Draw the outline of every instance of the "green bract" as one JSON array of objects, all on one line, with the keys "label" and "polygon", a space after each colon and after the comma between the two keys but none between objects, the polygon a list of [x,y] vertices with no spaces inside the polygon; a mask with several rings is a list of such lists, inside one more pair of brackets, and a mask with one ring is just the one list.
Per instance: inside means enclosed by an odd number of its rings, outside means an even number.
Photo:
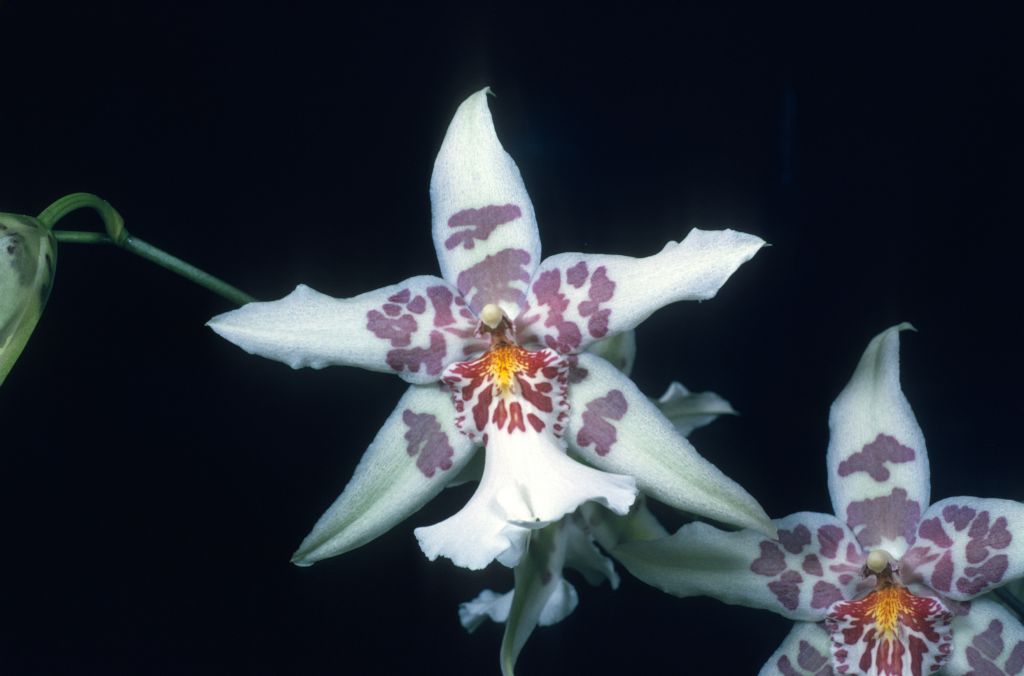
[{"label": "green bract", "polygon": [[54,278],[56,262],[56,242],[51,232],[36,218],[0,212],[0,384],[2,384],[27,342],[43,310]]}]

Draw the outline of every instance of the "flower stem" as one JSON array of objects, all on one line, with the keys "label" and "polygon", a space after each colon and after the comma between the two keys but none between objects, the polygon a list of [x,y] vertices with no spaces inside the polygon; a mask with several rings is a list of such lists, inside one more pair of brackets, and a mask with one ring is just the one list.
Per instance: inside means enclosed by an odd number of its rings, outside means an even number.
[{"label": "flower stem", "polygon": [[113,244],[180,275],[238,305],[255,301],[253,297],[212,275],[142,240],[130,235],[125,228],[122,217],[109,203],[94,195],[86,193],[74,193],[58,199],[41,213],[37,219],[49,230],[60,220],[73,211],[83,208],[91,208],[100,216],[104,223],[106,234],[80,231],[52,231],[58,242],[92,244]]}]

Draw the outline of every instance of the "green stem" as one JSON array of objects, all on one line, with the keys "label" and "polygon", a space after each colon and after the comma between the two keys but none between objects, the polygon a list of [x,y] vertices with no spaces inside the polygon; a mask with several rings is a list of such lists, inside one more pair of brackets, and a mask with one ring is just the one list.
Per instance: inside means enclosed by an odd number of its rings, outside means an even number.
[{"label": "green stem", "polygon": [[113,244],[180,275],[240,306],[255,301],[253,297],[212,275],[150,244],[131,235],[125,230],[122,217],[104,200],[89,193],[74,193],[61,198],[45,209],[37,218],[49,230],[66,215],[81,208],[91,208],[100,216],[104,223],[106,234],[76,231],[52,231],[58,242],[93,244]]}]

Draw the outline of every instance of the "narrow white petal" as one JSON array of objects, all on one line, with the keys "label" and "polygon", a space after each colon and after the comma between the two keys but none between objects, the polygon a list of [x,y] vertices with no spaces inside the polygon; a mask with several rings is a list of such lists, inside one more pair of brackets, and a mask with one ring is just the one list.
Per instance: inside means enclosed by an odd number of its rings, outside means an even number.
[{"label": "narrow white petal", "polygon": [[472,458],[473,444],[456,429],[454,422],[455,411],[447,392],[436,386],[414,386],[409,388],[370,445],[345,489],[319,520],[292,558],[297,565],[305,565],[352,550],[382,534],[415,512],[441,491]]},{"label": "narrow white petal", "polygon": [[445,367],[454,360],[464,358],[466,351],[485,347],[474,336],[477,322],[457,291],[437,277],[418,276],[401,283],[345,299],[332,298],[303,285],[279,301],[250,303],[239,309],[216,316],[207,323],[215,332],[249,352],[285,363],[294,368],[306,367],[321,368],[331,365],[352,365],[376,371],[396,373],[409,382],[420,383],[436,381]]},{"label": "narrow white petal", "polygon": [[579,356],[574,381],[569,384],[569,397],[572,408],[566,436],[574,451],[588,463],[603,470],[634,476],[643,492],[674,507],[720,521],[773,534],[774,529],[766,513],[748,492],[700,455],[633,383],[601,358],[584,352]]},{"label": "narrow white petal", "polygon": [[898,559],[913,542],[918,523],[930,500],[929,465],[924,437],[900,385],[899,360],[899,333],[912,327],[908,324],[901,324],[882,332],[869,343],[850,381],[832,405],[829,418],[830,438],[827,454],[829,488],[835,513],[849,524],[865,549],[882,548]]},{"label": "narrow white petal", "polygon": [[516,164],[502,147],[495,132],[487,101],[488,88],[472,95],[460,105],[450,125],[435,162],[430,188],[434,241],[443,277],[459,289],[476,313],[489,303],[498,304],[509,317],[516,317],[523,303],[528,284],[540,260],[540,241],[532,204]]},{"label": "narrow white petal", "polygon": [[510,591],[503,594],[499,594],[490,590],[485,590],[472,600],[459,605],[459,618],[462,625],[468,632],[473,633],[487,618],[501,624],[507,620],[511,606],[514,592]]},{"label": "narrow white petal", "polygon": [[705,231],[693,229],[681,243],[669,242],[660,253],[645,258],[569,253],[557,255],[544,260],[531,281],[527,307],[517,319],[518,333],[522,340],[534,342],[565,353],[576,353],[596,340],[632,329],[658,309],[670,303],[682,300],[703,300],[712,298],[738,267],[751,258],[765,243],[758,237],[733,231]]}]

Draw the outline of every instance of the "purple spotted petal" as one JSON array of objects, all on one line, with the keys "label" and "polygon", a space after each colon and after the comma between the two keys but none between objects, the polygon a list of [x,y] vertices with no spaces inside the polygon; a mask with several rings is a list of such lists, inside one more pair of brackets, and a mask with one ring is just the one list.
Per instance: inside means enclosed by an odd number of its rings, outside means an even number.
[{"label": "purple spotted petal", "polygon": [[671,537],[623,544],[612,552],[636,577],[664,591],[681,597],[708,595],[728,603],[768,609],[792,619],[808,621],[822,621],[832,603],[853,598],[865,590],[861,572],[864,556],[853,535],[843,523],[831,515],[803,512],[774,522],[781,540],[772,540],[750,530],[726,532],[702,523],[687,524]]},{"label": "purple spotted petal", "polygon": [[903,324],[891,328],[876,336],[867,347],[850,381],[832,405],[829,422],[831,432],[827,458],[830,492],[836,515],[845,520],[866,549],[883,548],[897,558],[913,543],[921,514],[929,502],[929,468],[924,439],[910,406],[902,392],[899,380],[899,333],[911,325]]},{"label": "purple spotted petal", "polygon": [[821,624],[809,622],[796,622],[792,629],[778,649],[765,664],[760,671],[760,676],[832,676],[829,635]]},{"label": "purple spotted petal", "polygon": [[396,373],[409,382],[424,383],[438,380],[446,365],[486,345],[473,336],[478,323],[455,289],[439,278],[419,275],[401,283],[345,299],[335,299],[301,285],[283,299],[271,302],[255,302],[213,318],[208,324],[215,332],[249,352],[283,362],[295,368],[306,367],[320,368],[330,365],[353,365],[372,370]]},{"label": "purple spotted petal", "polygon": [[1024,628],[1018,618],[1000,604],[988,597],[983,597],[971,602],[968,613],[955,617],[952,622],[954,649],[946,670],[950,674],[972,674],[982,676],[1014,676],[1024,673]]},{"label": "purple spotted petal", "polygon": [[926,511],[918,529],[917,541],[904,557],[904,575],[912,573],[938,592],[955,600],[968,600],[1024,575],[1024,504],[1016,501],[967,497],[955,497],[937,502]]},{"label": "purple spotted petal", "polygon": [[515,318],[525,301],[528,285],[540,260],[540,241],[532,204],[515,163],[502,147],[495,132],[487,101],[489,90],[484,89],[471,96],[460,105],[450,125],[435,162],[430,188],[434,243],[443,277],[460,290],[475,313],[488,303],[499,304],[510,318]]},{"label": "purple spotted petal", "polygon": [[568,395],[571,410],[565,438],[574,452],[586,462],[605,471],[633,476],[643,492],[674,507],[726,523],[773,533],[770,520],[756,501],[744,489],[699,455],[690,443],[676,432],[673,426],[650,400],[639,391],[633,382],[600,357],[589,353],[579,355],[575,370],[570,373]]},{"label": "purple spotted petal", "polygon": [[354,549],[382,534],[419,509],[442,490],[468,462],[473,454],[473,443],[456,429],[454,406],[447,391],[438,386],[414,386],[408,389],[365,453],[348,485],[317,523],[293,556],[293,562],[304,566]]},{"label": "purple spotted petal", "polygon": [[545,260],[535,274],[529,290],[528,305],[516,323],[521,340],[535,342],[564,353],[577,353],[596,340],[634,328],[660,307],[679,300],[702,300],[712,298],[738,267],[751,258],[765,244],[759,237],[731,231],[704,231],[693,229],[681,243],[670,242],[659,254],[640,259],[613,255],[560,254]]}]

